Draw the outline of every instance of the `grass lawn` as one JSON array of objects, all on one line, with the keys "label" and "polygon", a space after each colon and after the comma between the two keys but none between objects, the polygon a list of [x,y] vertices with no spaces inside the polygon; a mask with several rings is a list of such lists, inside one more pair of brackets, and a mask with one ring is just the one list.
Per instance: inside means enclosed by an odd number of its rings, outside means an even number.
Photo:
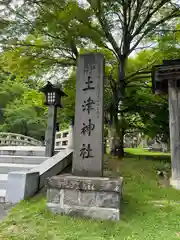
[{"label": "grass lawn", "polygon": [[149,151],[145,149],[139,148],[125,148],[125,152],[130,154],[137,155],[144,155],[149,156],[147,155],[155,156],[153,155],[157,156],[159,155],[162,156],[170,156],[170,153],[154,152]]},{"label": "grass lawn", "polygon": [[170,188],[165,188],[158,185],[158,177],[155,169],[161,167],[163,163],[159,161],[144,160],[142,159],[138,160],[133,158],[127,158],[120,160],[111,158],[109,162],[109,175],[111,171],[124,177],[124,186],[123,203],[121,207],[121,221],[115,222],[74,218],[66,216],[60,216],[52,214],[46,210],[45,199],[39,196],[29,201],[23,201],[12,210],[6,220],[0,224],[0,239],[3,240],[85,240],[175,240],[180,239],[180,192]]},{"label": "grass lawn", "polygon": [[127,157],[131,157],[135,158],[139,160],[139,159],[152,160],[156,160],[157,162],[157,160],[161,161],[159,160],[166,162],[170,162],[171,160],[171,158],[170,153],[154,152],[150,151],[140,148],[125,148],[125,153]]}]

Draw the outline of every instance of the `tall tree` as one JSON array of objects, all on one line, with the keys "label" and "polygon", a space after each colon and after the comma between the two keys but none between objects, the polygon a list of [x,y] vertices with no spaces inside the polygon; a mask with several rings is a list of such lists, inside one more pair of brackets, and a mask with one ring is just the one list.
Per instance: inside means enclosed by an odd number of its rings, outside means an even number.
[{"label": "tall tree", "polygon": [[46,125],[47,117],[47,110],[46,108],[42,106],[43,102],[43,98],[44,96],[35,90],[30,89],[26,89],[19,97],[14,99],[11,101],[9,101],[4,109],[4,121],[2,125],[0,125],[0,127],[1,131],[5,131],[9,132],[18,133],[36,138],[40,140],[45,136]]},{"label": "tall tree", "polygon": [[[20,74],[24,69],[29,73],[35,74],[49,70],[53,71],[59,67],[64,67],[75,65],[79,52],[88,48],[95,48],[98,50],[105,48],[112,52],[117,64],[117,70],[116,77],[111,79],[113,95],[110,105],[111,113],[111,121],[112,129],[117,129],[113,132],[114,141],[112,153],[116,154],[118,148],[118,154],[123,156],[124,118],[124,112],[123,108],[126,97],[130,77],[126,71],[127,61],[131,53],[139,48],[145,48],[144,44],[149,43],[147,40],[168,23],[167,26],[172,26],[174,22],[170,20],[180,17],[179,2],[171,0],[101,0],[87,0],[82,4],[74,0],[55,0],[51,1],[45,0],[25,0],[21,6],[14,7],[9,3],[12,1],[2,1],[8,13],[13,14],[13,24],[10,18],[4,17],[3,22],[8,32],[2,36],[2,43],[5,49],[9,50],[4,60],[11,58],[11,69],[14,65],[14,59],[19,58],[19,66],[16,61],[16,72],[18,68]],[[121,121],[117,118],[120,113]],[[133,76],[139,73],[139,69]]]},{"label": "tall tree", "polygon": [[44,135],[45,131],[46,123],[47,116],[45,108],[42,106],[43,102],[43,96],[38,91],[34,89],[34,83],[29,83],[31,82],[26,83],[15,78],[9,77],[9,73],[1,71],[0,76],[0,81],[1,85],[0,86],[0,131],[5,131],[24,134],[30,136],[40,139]]}]

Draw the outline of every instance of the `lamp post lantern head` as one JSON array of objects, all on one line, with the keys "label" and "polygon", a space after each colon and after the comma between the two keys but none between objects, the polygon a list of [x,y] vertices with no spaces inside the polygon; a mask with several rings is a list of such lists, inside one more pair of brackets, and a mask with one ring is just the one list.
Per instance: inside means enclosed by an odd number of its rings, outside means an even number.
[{"label": "lamp post lantern head", "polygon": [[44,104],[50,106],[50,105],[52,106],[56,106],[62,108],[61,97],[66,96],[68,96],[61,90],[60,86],[54,85],[50,82],[48,81],[46,85],[40,89],[40,92],[43,92],[45,96],[45,100]]}]

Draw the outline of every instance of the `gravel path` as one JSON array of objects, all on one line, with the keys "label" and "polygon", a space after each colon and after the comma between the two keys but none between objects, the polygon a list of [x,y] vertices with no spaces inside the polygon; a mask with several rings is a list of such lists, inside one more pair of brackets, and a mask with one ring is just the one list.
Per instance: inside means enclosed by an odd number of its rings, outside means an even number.
[{"label": "gravel path", "polygon": [[8,214],[9,210],[15,205],[2,203],[0,205],[0,222],[4,220],[4,219]]}]

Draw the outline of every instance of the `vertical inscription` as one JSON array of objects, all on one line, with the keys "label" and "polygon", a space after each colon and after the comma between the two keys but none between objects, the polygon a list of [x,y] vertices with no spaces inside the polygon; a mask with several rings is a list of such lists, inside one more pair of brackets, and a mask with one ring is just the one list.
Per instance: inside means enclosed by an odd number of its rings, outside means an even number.
[{"label": "vertical inscription", "polygon": [[99,107],[100,109],[100,85],[98,81],[97,86],[97,118],[99,118],[100,111]]},{"label": "vertical inscription", "polygon": [[82,109],[83,111],[87,111],[88,113],[89,115],[91,111],[94,110],[93,104],[94,105],[95,104],[94,100],[90,99],[92,98],[90,97],[86,100],[84,100],[84,103],[82,105]]}]

